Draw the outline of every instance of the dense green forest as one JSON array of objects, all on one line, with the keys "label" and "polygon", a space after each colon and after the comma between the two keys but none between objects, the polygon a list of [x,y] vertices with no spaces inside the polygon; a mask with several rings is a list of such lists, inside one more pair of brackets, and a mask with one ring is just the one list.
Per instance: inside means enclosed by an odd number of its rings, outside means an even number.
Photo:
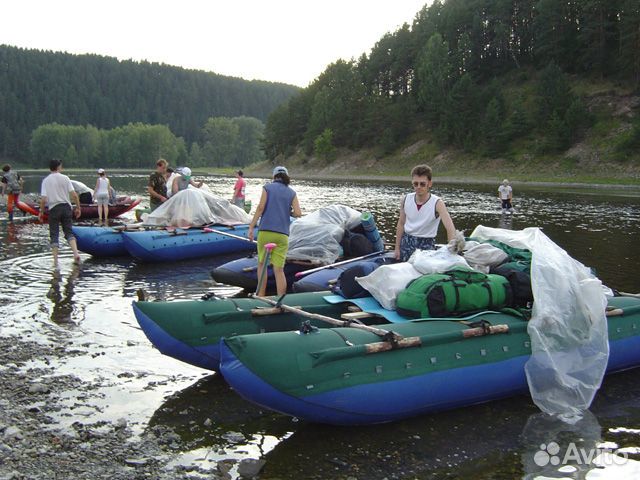
[{"label": "dense green forest", "polygon": [[[294,86],[262,81],[250,81],[155,63],[126,61],[95,55],[74,55],[66,53],[23,49],[9,46],[0,46],[0,157],[23,163],[33,163],[29,148],[32,132],[40,126],[55,123],[62,125],[81,125],[95,137],[93,129],[116,130],[130,124],[164,125],[178,137],[183,138],[184,146],[175,148],[191,151],[195,143],[196,162],[202,161],[199,150],[206,149],[207,139],[202,136],[211,117],[254,117],[263,122],[271,112],[300,89]],[[148,130],[159,132],[160,126]],[[66,144],[65,154],[71,145]]]},{"label": "dense green forest", "polygon": [[211,166],[215,167],[244,166],[264,160],[264,155],[261,147],[264,125],[259,119],[244,116],[235,118],[217,117],[209,118],[202,128],[199,137],[201,141],[192,143],[189,150],[182,137],[177,137],[166,125],[152,125],[137,123],[109,129],[99,129],[90,125],[84,126],[61,125],[56,123],[42,125],[35,129],[32,135],[29,149],[33,166],[46,166],[50,158],[61,159],[67,168],[103,167],[108,168],[147,168],[153,165],[157,158],[165,158],[173,165],[188,165],[192,167]]},{"label": "dense green forest", "polygon": [[[588,81],[605,83],[632,93],[640,88],[640,1],[629,0],[435,0],[418,12],[413,22],[383,36],[368,53],[355,60],[339,60],[329,66],[315,81],[273,112],[268,119],[265,132],[265,151],[270,159],[302,154],[330,161],[335,148],[352,149],[375,148],[384,156],[426,134],[437,146],[436,153],[444,148],[452,148],[482,156],[504,156],[525,151],[545,155],[561,152],[582,139],[598,119],[599,111],[588,103]],[[640,147],[640,114],[629,125],[612,122],[606,127],[620,130],[611,154],[619,159]]]}]

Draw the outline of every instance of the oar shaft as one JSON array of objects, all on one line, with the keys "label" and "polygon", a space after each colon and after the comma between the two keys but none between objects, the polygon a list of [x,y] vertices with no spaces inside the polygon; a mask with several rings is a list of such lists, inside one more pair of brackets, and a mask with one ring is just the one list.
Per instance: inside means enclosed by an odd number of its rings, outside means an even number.
[{"label": "oar shaft", "polygon": [[[342,320],[337,319],[319,314],[308,312],[299,308],[289,306],[280,303],[279,307],[283,310],[300,315],[301,316],[325,322],[336,326],[356,328],[362,329],[383,337],[394,333],[387,330]],[[278,306],[276,301],[268,298],[255,295],[252,297],[274,306]]]},{"label": "oar shaft", "polygon": [[350,263],[368,258],[380,255],[384,252],[374,252],[369,254],[354,258],[345,260],[328,265],[326,265],[315,268],[309,270],[303,271],[296,273],[295,277],[297,278],[326,269]]},{"label": "oar shaft", "polygon": [[215,233],[233,238],[240,240],[257,244],[257,241],[248,239],[248,238],[237,235],[222,231],[214,229],[208,228],[206,228],[202,230],[205,233]]}]

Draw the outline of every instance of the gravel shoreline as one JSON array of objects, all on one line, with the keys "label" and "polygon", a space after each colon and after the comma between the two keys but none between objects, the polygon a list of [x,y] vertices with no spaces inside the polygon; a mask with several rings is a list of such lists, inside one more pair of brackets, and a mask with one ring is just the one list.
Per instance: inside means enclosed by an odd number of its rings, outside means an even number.
[{"label": "gravel shoreline", "polygon": [[111,422],[103,421],[92,422],[90,417],[61,413],[75,420],[69,428],[63,427],[56,418],[62,410],[62,398],[72,392],[73,409],[89,406],[88,401],[100,395],[99,389],[104,386],[99,382],[87,382],[76,376],[57,373],[55,366],[62,358],[87,355],[85,351],[76,348],[71,341],[60,338],[58,343],[46,345],[14,336],[0,337],[0,480],[47,479],[93,479],[101,478],[118,480],[151,478],[161,480],[202,478],[228,480],[234,477],[253,478],[262,466],[261,461],[224,459],[205,469],[197,465],[170,464],[184,447],[176,433],[164,425],[158,425],[145,429],[140,435],[136,434],[124,418]]}]

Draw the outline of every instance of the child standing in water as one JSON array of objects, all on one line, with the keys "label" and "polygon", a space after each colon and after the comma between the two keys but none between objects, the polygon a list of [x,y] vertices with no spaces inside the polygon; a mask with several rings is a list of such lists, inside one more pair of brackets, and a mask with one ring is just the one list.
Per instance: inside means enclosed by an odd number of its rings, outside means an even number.
[{"label": "child standing in water", "polygon": [[108,225],[109,203],[110,182],[107,177],[104,169],[100,168],[98,171],[98,176],[95,189],[94,190],[94,199],[98,205],[98,210],[99,224],[102,224],[103,220],[103,212],[104,214],[104,224]]}]

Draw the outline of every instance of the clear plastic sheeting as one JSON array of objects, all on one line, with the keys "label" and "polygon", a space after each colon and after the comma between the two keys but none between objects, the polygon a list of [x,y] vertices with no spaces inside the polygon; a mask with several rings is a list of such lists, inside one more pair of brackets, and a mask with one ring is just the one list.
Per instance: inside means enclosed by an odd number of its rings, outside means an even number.
[{"label": "clear plastic sheeting", "polygon": [[361,224],[361,213],[356,210],[340,204],[327,206],[298,219],[291,224],[287,259],[305,261],[324,265],[334,263],[343,251],[340,243],[346,230],[352,229]]},{"label": "clear plastic sheeting", "polygon": [[607,323],[605,314],[607,289],[591,271],[548,238],[539,228],[529,228],[517,231],[478,226],[470,236],[483,240],[497,240],[513,247],[529,249],[532,253],[531,279],[534,302],[531,319],[528,325],[528,332],[531,338],[532,354],[525,367],[530,393],[537,406],[546,413],[559,416],[566,421],[576,421],[590,405],[600,385],[607,366],[609,351]]},{"label": "clear plastic sheeting", "polygon": [[175,194],[143,219],[145,225],[166,226],[172,226],[184,228],[214,224],[227,225],[233,225],[248,224],[252,218],[242,209],[232,204],[228,200],[215,196],[206,189],[189,188]]}]

